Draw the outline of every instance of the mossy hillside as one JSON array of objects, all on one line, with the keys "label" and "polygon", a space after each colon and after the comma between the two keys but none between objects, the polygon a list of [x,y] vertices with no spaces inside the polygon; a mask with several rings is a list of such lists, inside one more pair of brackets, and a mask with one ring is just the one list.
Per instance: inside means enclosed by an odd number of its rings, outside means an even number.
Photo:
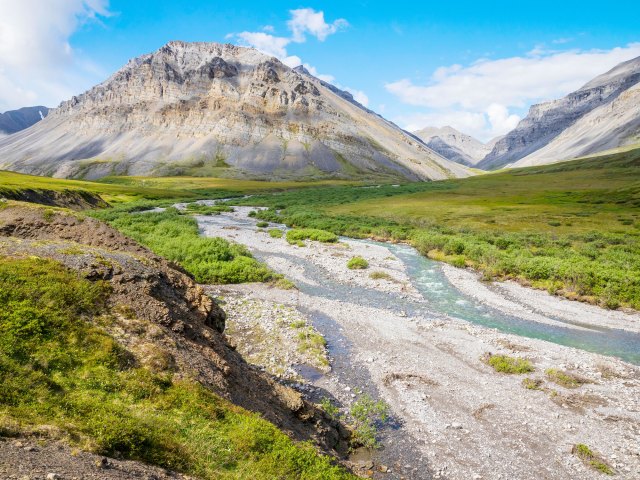
[{"label": "mossy hillside", "polygon": [[2,434],[19,434],[47,424],[46,432],[65,438],[80,447],[102,454],[140,460],[204,478],[279,478],[340,479],[352,477],[305,444],[296,444],[274,426],[255,415],[232,405],[193,381],[177,380],[167,373],[155,373],[139,365],[135,357],[121,346],[99,326],[112,320],[104,303],[109,294],[108,283],[85,281],[55,262],[36,258],[19,260],[0,257],[0,428]]}]

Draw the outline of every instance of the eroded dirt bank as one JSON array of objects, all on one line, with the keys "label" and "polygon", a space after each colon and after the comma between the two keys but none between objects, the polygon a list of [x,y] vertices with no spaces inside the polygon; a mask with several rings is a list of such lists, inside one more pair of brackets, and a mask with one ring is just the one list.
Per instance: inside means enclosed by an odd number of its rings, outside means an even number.
[{"label": "eroded dirt bank", "polygon": [[[388,473],[375,473],[386,478],[515,479],[593,479],[603,477],[571,452],[575,444],[586,444],[610,464],[619,478],[640,479],[640,368],[614,358],[536,339],[504,333],[429,310],[434,302],[412,285],[405,266],[389,247],[353,241],[333,245],[310,242],[306,247],[291,246],[283,238],[272,238],[247,218],[248,209],[238,208],[234,214],[200,218],[202,233],[242,242],[275,270],[285,274],[300,286],[300,291],[282,291],[259,285],[226,287],[249,301],[264,300],[294,308],[304,315],[329,339],[329,353],[341,359],[330,374],[309,379],[310,385],[301,391],[314,400],[324,394],[347,405],[353,401],[355,389],[372,387],[391,407],[400,425],[385,433],[385,448],[379,453],[377,463],[384,463]],[[498,373],[481,359],[487,352],[528,359],[536,370],[523,376]],[[346,261],[356,254],[365,257],[371,266],[364,271],[347,270]],[[546,372],[550,369],[568,373],[577,384],[560,384]],[[371,271],[382,271],[389,277],[376,280],[370,278]],[[566,323],[569,334],[589,327]]]}]

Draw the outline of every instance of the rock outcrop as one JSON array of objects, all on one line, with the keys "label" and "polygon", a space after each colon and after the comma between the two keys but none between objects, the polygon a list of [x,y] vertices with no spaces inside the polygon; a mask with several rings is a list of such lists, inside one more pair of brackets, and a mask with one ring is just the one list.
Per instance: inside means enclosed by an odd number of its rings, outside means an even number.
[{"label": "rock outcrop", "polygon": [[[484,169],[494,169],[513,164],[518,166],[543,164],[569,159],[638,141],[640,117],[637,100],[637,92],[633,93],[640,80],[640,57],[623,63],[606,73],[594,79],[578,90],[561,99],[532,106],[528,114],[516,127],[497,143],[491,152],[477,166]],[[515,163],[526,157],[529,159],[520,163]]]},{"label": "rock outcrop", "polygon": [[154,52],[132,60],[105,82],[63,103],[44,120],[31,128],[0,140],[0,168],[41,175],[92,179],[114,174],[143,175],[241,175],[266,178],[319,177],[390,177],[420,180],[469,176],[467,169],[438,155],[413,136],[354,101],[350,95],[312,76],[304,69],[291,69],[278,60],[251,49],[227,44],[171,42]]}]

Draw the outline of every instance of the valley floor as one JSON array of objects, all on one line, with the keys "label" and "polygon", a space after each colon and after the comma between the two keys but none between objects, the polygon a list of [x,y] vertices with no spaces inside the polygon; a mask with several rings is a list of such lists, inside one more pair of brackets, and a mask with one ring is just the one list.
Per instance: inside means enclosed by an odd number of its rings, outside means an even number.
[{"label": "valley floor", "polygon": [[[417,289],[396,249],[386,245],[347,240],[334,244],[309,243],[307,247],[290,246],[284,238],[273,238],[246,215],[252,209],[240,207],[230,214],[197,217],[204,236],[218,236],[247,245],[258,258],[299,285],[299,290],[281,290],[261,284],[215,287],[215,295],[233,297],[235,302],[262,302],[282,305],[313,324],[328,340],[332,371],[327,374],[310,367],[298,369],[309,383],[300,390],[317,403],[325,396],[347,407],[362,390],[383,399],[391,406],[394,421],[382,432],[383,448],[370,457],[353,458],[363,472],[372,471],[377,478],[518,479],[595,479],[603,476],[571,452],[575,444],[586,444],[615,470],[617,478],[640,479],[640,368],[618,359],[533,338],[503,332],[444,315],[431,308],[431,300]],[[570,333],[591,330],[599,317],[608,318],[606,326],[628,330],[631,336],[638,330],[638,316],[606,313],[589,305],[571,302],[568,310],[561,300],[535,293],[527,307],[521,288],[507,285],[489,289],[471,273],[440,266],[468,298],[479,298],[494,308],[536,323],[536,316],[552,322],[559,318],[549,313],[563,311],[576,322],[562,324]],[[535,371],[525,375],[497,373],[482,358],[487,353],[530,359]],[[370,261],[367,270],[348,270],[345,263],[356,254]],[[575,382],[563,382],[554,372],[567,372]],[[387,279],[371,279],[370,272],[384,272]],[[522,379],[530,379],[529,388],[524,387]],[[291,355],[291,368],[295,367],[295,355]]]}]

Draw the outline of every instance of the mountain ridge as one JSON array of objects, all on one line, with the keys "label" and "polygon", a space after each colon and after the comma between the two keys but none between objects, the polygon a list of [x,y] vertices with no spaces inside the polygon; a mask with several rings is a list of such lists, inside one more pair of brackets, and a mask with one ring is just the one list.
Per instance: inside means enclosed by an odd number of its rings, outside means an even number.
[{"label": "mountain ridge", "polygon": [[40,106],[25,107],[0,113],[0,135],[9,135],[25,129],[31,126],[46,117],[50,109],[47,107],[39,105]]},{"label": "mountain ridge", "polygon": [[[523,166],[519,161],[531,155],[527,165],[535,164],[536,152],[548,146],[568,129],[595,110],[611,104],[622,94],[640,82],[640,56],[618,65],[588,82],[584,86],[560,99],[533,105],[525,118],[521,120],[514,130],[506,134],[504,138],[497,142],[493,150],[477,165],[480,169],[495,169],[513,164]],[[548,148],[544,157],[546,162],[566,160],[566,155],[572,154],[576,156],[596,153],[600,147],[596,144],[589,147],[588,138],[582,140],[588,143],[581,148],[565,150]],[[621,136],[620,141],[625,141]]]},{"label": "mountain ridge", "polygon": [[484,143],[450,126],[439,127],[426,127],[412,133],[423,141],[427,146],[449,160],[468,166],[472,167],[478,164],[492,149],[495,144],[501,137],[497,137],[486,143]]},{"label": "mountain ridge", "polygon": [[133,59],[103,82],[61,104],[45,121],[9,139],[0,140],[0,167],[21,172],[71,178],[95,178],[116,174],[143,175],[208,174],[244,174],[260,178],[279,178],[334,177],[353,178],[380,177],[428,180],[469,176],[469,170],[443,158],[395,125],[355,101],[351,95],[310,75],[306,70],[295,70],[254,49],[227,44],[173,41],[154,52]]}]

